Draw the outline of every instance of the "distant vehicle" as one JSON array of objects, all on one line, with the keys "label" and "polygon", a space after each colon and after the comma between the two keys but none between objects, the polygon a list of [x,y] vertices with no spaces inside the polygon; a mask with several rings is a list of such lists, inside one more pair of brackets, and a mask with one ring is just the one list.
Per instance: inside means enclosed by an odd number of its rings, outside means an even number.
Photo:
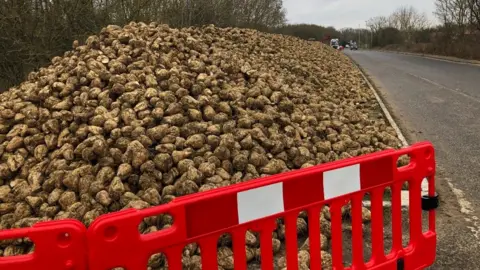
[{"label": "distant vehicle", "polygon": [[339,43],[339,39],[331,39],[330,42],[330,46],[334,48],[335,49],[339,49],[340,45]]},{"label": "distant vehicle", "polygon": [[353,40],[350,44],[350,50],[358,50],[358,47],[356,42],[354,41]]}]

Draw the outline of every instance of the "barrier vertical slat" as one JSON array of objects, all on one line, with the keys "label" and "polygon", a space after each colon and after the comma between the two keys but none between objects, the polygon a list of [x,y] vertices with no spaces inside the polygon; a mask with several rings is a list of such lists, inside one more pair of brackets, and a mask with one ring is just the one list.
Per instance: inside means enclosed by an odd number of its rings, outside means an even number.
[{"label": "barrier vertical slat", "polygon": [[309,232],[309,237],[310,259],[310,270],[321,270],[321,250],[320,233],[321,235],[320,228],[320,208],[315,207],[308,210]]},{"label": "barrier vertical slat", "polygon": [[331,224],[331,235],[337,237],[331,244],[332,246],[332,259],[333,267],[337,269],[344,269],[343,263],[342,246],[342,219],[341,212],[342,202],[335,201],[331,204],[330,208]]},{"label": "barrier vertical slat", "polygon": [[417,178],[411,181],[409,186],[410,190],[409,196],[410,212],[409,219],[410,217],[410,242],[417,242],[421,236],[422,226],[421,221],[422,223],[422,211],[418,211],[418,209],[421,209],[421,182],[423,178]]},{"label": "barrier vertical slat", "polygon": [[176,246],[176,247],[171,248],[165,252],[166,257],[167,255],[168,269],[171,270],[182,270],[183,265],[182,264],[182,256],[183,248],[181,247]]},{"label": "barrier vertical slat", "polygon": [[273,255],[272,234],[275,227],[276,229],[276,223],[275,219],[271,219],[273,220],[265,220],[265,223],[260,233],[260,240],[261,258],[261,262],[262,270],[273,270]]},{"label": "barrier vertical slat", "polygon": [[246,230],[241,229],[243,230],[238,230],[234,232],[233,231],[232,237],[233,241],[234,263],[234,269],[246,269],[247,265],[246,264],[246,251],[245,240]]},{"label": "barrier vertical slat", "polygon": [[284,219],[285,224],[286,244],[286,250],[287,268],[294,269],[298,266],[298,254],[297,231],[297,212],[293,212],[286,215]]},{"label": "barrier vertical slat", "polygon": [[383,232],[383,188],[377,188],[372,190],[370,194],[371,196],[371,220],[372,242],[372,259],[377,263],[382,263],[385,259],[384,251]]},{"label": "barrier vertical slat", "polygon": [[362,269],[364,264],[363,247],[363,231],[362,224],[363,226],[362,217],[362,206],[363,192],[355,195],[352,199],[352,207],[351,211],[352,219],[352,244],[353,260],[352,265],[357,269]]},{"label": "barrier vertical slat", "polygon": [[[428,188],[429,186],[428,194],[430,197],[434,197],[436,192],[435,191],[435,182],[434,175],[432,175],[428,177]],[[434,231],[436,230],[436,221],[435,223],[436,215],[435,217],[436,214],[435,210],[430,210],[429,213],[429,230]]]},{"label": "barrier vertical slat", "polygon": [[206,267],[203,269],[218,269],[217,264],[217,243],[218,239],[217,235],[214,235],[204,239],[200,241],[200,248],[202,260],[202,267]]},{"label": "barrier vertical slat", "polygon": [[402,213],[401,198],[401,194],[403,183],[401,182],[391,186],[392,199],[392,205],[391,209],[392,213],[392,252],[396,252],[402,249]]}]

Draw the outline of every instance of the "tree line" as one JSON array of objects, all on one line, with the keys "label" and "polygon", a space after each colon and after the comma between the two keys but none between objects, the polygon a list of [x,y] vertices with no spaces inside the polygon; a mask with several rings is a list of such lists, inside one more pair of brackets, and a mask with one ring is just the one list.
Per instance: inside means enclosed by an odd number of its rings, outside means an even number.
[{"label": "tree line", "polygon": [[294,36],[307,40],[324,41],[329,41],[330,38],[338,38],[342,35],[341,32],[333,27],[326,27],[318,25],[312,24],[288,24],[280,26],[269,30],[275,33]]},{"label": "tree line", "polygon": [[286,13],[281,0],[0,0],[0,89],[4,89],[22,81],[28,72],[46,64],[53,56],[62,55],[64,51],[71,49],[71,45],[74,40],[82,40],[109,24],[125,25],[132,21],[140,21],[149,22],[154,21],[168,24],[172,27],[184,27],[197,25],[214,24],[221,27],[231,26],[261,29],[274,29],[285,24],[286,20]]},{"label": "tree line", "polygon": [[5,89],[24,80],[27,73],[48,63],[53,56],[61,55],[70,48],[74,40],[82,40],[109,24],[124,25],[132,21],[157,22],[168,24],[172,27],[184,27],[209,24],[225,27],[229,26],[250,28],[328,43],[330,38],[339,38],[344,46],[347,41],[355,40],[360,47],[380,47],[480,59],[479,43],[480,39],[480,0],[436,0],[436,8],[435,15],[442,24],[434,26],[428,19],[427,15],[407,6],[400,7],[388,16],[379,16],[367,20],[367,29],[356,29],[350,28],[338,29],[310,24],[287,24],[285,11],[282,0],[0,0],[0,90]]},{"label": "tree line", "polygon": [[411,6],[403,6],[400,7],[388,16],[378,16],[370,19],[365,23],[372,33],[372,43],[373,47],[382,47],[391,44],[413,43],[418,41],[419,37],[418,33],[431,26],[427,14],[421,13]]},{"label": "tree line", "polygon": [[440,23],[435,25],[429,21],[427,15],[419,12],[414,7],[401,7],[389,16],[380,16],[372,18],[367,21],[367,26],[372,33],[372,45],[375,47],[382,47],[417,52],[461,57],[463,58],[480,59],[479,41],[480,41],[480,0],[436,0],[434,14]]}]

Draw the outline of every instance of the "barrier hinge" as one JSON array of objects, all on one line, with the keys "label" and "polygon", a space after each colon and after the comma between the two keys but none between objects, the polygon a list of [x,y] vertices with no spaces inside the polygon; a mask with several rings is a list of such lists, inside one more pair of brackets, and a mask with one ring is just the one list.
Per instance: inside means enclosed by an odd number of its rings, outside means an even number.
[{"label": "barrier hinge", "polygon": [[405,269],[404,260],[403,258],[399,258],[398,260],[397,258],[397,270],[403,270]]},{"label": "barrier hinge", "polygon": [[439,196],[436,192],[434,196],[430,196],[426,195],[422,196],[422,209],[425,211],[429,211],[438,208],[439,204]]}]

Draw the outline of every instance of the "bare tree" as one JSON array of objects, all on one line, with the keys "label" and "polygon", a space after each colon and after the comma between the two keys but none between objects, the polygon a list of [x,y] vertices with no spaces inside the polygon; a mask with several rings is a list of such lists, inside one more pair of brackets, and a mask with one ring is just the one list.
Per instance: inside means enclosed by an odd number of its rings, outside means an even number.
[{"label": "bare tree", "polygon": [[412,7],[401,7],[388,17],[388,24],[392,27],[385,27],[378,31],[379,25],[385,25],[384,20],[379,17],[373,18],[368,21],[367,26],[373,31],[377,30],[373,39],[373,43],[382,47],[395,44],[392,48],[416,52],[441,54],[446,55],[474,59],[480,59],[480,52],[478,42],[480,39],[480,0],[435,0],[436,9],[434,13],[443,24],[435,26],[430,25],[425,14],[420,13]]},{"label": "bare tree", "polygon": [[395,27],[401,31],[408,32],[415,30],[422,29],[428,26],[429,22],[426,14],[418,12],[413,6],[404,6],[399,8],[391,14],[390,19],[391,26]]},{"label": "bare tree", "polygon": [[371,31],[376,32],[380,30],[389,26],[389,21],[387,17],[383,16],[378,16],[370,19],[366,22],[367,27],[371,29]]},{"label": "bare tree", "polygon": [[480,29],[480,1],[478,0],[468,0],[468,6],[470,13],[470,23],[474,25],[479,31]]},{"label": "bare tree", "polygon": [[412,6],[404,6],[399,8],[389,16],[389,21],[392,27],[396,28],[402,32],[404,36],[406,42],[411,42],[414,31],[420,30],[428,27],[429,23],[428,19],[425,13],[421,13]]},{"label": "bare tree", "polygon": [[436,8],[435,15],[446,25],[454,25],[460,27],[463,31],[467,27],[471,20],[471,6],[472,6],[470,2],[477,2],[479,1],[465,0],[436,0],[435,4]]}]

